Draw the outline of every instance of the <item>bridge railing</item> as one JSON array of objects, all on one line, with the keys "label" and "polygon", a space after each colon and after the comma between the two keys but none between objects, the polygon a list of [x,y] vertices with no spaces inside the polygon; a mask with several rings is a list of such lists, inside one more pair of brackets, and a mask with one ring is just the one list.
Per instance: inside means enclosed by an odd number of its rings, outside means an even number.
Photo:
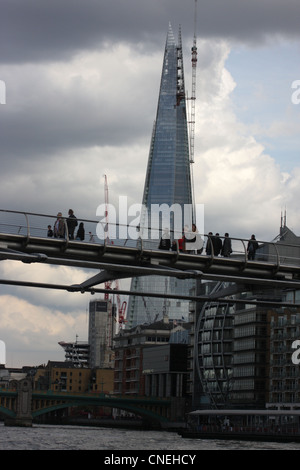
[{"label": "bridge railing", "polygon": [[[62,235],[55,236],[55,225],[59,215],[47,214],[41,214],[0,209],[0,233],[7,234],[21,235],[29,239],[33,237],[49,238],[61,238],[70,239],[68,222],[69,216],[62,214],[61,219],[64,227]],[[74,240],[89,243],[93,243],[104,244],[102,243],[130,246],[136,246],[129,238],[124,238],[120,239],[117,235],[118,227],[120,230],[121,224],[108,224],[104,221],[87,219],[76,219],[77,223],[74,232]],[[77,232],[81,223],[83,224],[84,232],[84,240],[77,238]],[[48,234],[48,226],[52,231],[52,235]],[[126,226],[122,233],[127,231],[128,226]],[[106,226],[109,225],[110,229]]]},{"label": "bridge railing", "polygon": [[[101,244],[135,247],[138,245],[142,249],[150,247],[155,250],[159,249],[159,239],[150,240],[143,240],[138,234],[141,227],[138,228],[134,225],[128,225],[113,223],[107,224],[105,220],[77,219],[77,225],[74,232],[74,241],[78,241],[86,243]],[[9,210],[0,209],[0,234],[15,235],[20,235],[25,237],[28,241],[36,237],[40,238],[55,238],[53,234],[49,237],[48,230],[48,225],[54,233],[54,227],[57,220],[57,215],[42,214]],[[300,265],[300,245],[284,243],[284,236],[278,240],[269,242],[265,241],[257,240],[259,247],[255,255],[255,261],[275,264],[276,266],[285,265]],[[188,253],[211,257],[212,260],[217,257],[222,257],[223,253],[217,254],[214,251],[214,244],[209,242],[215,239],[208,234],[201,234],[197,233],[197,239],[200,240],[201,249],[191,251]],[[247,251],[249,239],[230,237],[232,250],[229,257],[234,257],[249,262],[249,257]],[[68,215],[62,213],[62,219],[64,226],[64,233],[62,237],[69,240]],[[77,239],[77,233],[80,223],[84,225],[85,235],[84,240]],[[195,234],[194,232],[185,232],[192,238]],[[221,242],[224,243],[225,237],[220,235]],[[178,242],[175,248],[179,254]],[[127,235],[120,238],[119,233]],[[156,233],[157,229],[151,227]]]}]

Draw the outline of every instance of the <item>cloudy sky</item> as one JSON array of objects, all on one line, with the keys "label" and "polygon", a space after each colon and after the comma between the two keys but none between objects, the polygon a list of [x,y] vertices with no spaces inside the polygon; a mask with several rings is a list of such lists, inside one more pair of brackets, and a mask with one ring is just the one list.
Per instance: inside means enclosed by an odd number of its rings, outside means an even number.
[{"label": "cloudy sky", "polygon": [[[183,38],[186,89],[191,96],[191,49],[194,30],[194,0],[84,0],[2,0],[0,19],[0,79],[6,86],[5,104],[0,104],[1,208],[48,214],[65,213],[72,207],[78,218],[96,219],[97,206],[104,203],[104,173],[108,177],[110,203],[117,204],[119,196],[127,196],[129,204],[141,203],[152,127],[155,118],[166,35],[170,22],[176,37],[180,24]],[[247,3],[236,0],[197,0],[197,38],[198,52],[196,108],[195,157],[193,172],[196,203],[205,205],[205,231],[229,232],[234,237],[247,237],[254,232],[259,240],[272,240],[279,232],[281,211],[287,210],[287,224],[300,236],[299,200],[300,196],[300,104],[296,86],[300,80],[300,5],[298,0],[253,0]],[[57,341],[87,340],[87,312],[90,296],[35,289],[0,286],[0,337],[6,344],[7,366],[36,365],[52,360],[64,360],[64,354]],[[16,262],[1,261],[0,278],[73,284],[86,279],[88,273],[74,269],[24,265]]]}]

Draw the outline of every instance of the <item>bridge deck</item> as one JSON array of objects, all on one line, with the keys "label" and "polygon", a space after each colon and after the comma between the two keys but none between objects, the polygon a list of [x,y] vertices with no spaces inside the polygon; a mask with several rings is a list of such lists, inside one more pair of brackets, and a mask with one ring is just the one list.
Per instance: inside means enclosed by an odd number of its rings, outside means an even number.
[{"label": "bridge deck", "polygon": [[[64,265],[105,271],[105,276],[95,278],[95,285],[106,281],[110,275],[110,279],[130,278],[134,276],[153,275],[171,276],[179,278],[200,278],[210,280],[223,280],[233,282],[296,288],[300,287],[300,259],[294,255],[300,256],[300,246],[281,243],[259,241],[259,248],[255,261],[248,261],[247,256],[247,246],[248,240],[237,238],[232,238],[233,252],[230,257],[225,257],[203,254],[194,254],[146,248],[145,242],[141,239],[131,246],[127,246],[127,240],[123,245],[111,244],[104,240],[98,240],[91,242],[83,242],[76,240],[49,238],[45,235],[45,230],[41,228],[47,225],[40,219],[52,217],[35,214],[27,214],[11,211],[0,211],[0,260],[19,260],[26,263],[40,262],[55,265]],[[25,218],[26,222],[3,223],[2,219],[6,214]],[[91,287],[92,282],[85,285],[70,286],[70,290],[82,290],[87,287]],[[34,222],[29,223],[29,217],[34,218]],[[207,240],[208,236],[203,233],[202,238]],[[95,221],[87,221],[88,223],[99,223]]]}]

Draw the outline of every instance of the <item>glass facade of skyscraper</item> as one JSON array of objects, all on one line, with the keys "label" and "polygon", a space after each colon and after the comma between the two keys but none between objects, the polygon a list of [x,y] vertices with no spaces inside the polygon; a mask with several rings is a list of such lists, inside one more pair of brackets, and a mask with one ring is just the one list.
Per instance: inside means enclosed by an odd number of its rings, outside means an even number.
[{"label": "glass facade of skyscraper", "polygon": [[[167,227],[170,232],[171,241],[181,238],[184,225],[191,227],[193,210],[191,173],[190,168],[189,145],[182,48],[180,31],[177,45],[175,40],[171,26],[169,26],[165,48],[157,112],[151,143],[143,197],[143,206],[145,210],[141,218],[141,233],[145,245],[154,249],[158,249],[159,241],[163,231],[166,227],[163,206],[168,208],[169,222]],[[188,312],[187,302],[151,298],[146,297],[131,296],[127,314],[128,326],[133,326],[159,318],[166,314],[171,318],[187,318]],[[140,292],[181,293],[186,295],[192,287],[191,281],[183,281],[178,279],[153,276],[134,278],[130,290]],[[173,209],[177,206],[180,217],[178,222],[178,211],[175,217]]]},{"label": "glass facade of skyscraper", "polygon": [[168,33],[165,51],[156,119],[150,151],[148,166],[145,185],[143,202],[149,210],[151,204],[160,204],[165,203],[170,205],[177,203],[181,205],[186,204],[192,204],[192,199],[189,156],[189,143],[188,138],[183,63],[181,43],[177,46],[170,26]]}]

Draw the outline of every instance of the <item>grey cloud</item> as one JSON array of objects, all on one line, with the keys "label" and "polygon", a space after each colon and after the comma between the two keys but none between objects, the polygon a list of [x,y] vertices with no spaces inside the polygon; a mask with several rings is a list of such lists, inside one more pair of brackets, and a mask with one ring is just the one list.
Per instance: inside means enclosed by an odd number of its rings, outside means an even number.
[{"label": "grey cloud", "polygon": [[[1,108],[1,117],[0,136],[2,160],[2,174],[15,163],[11,159],[23,161],[28,157],[33,160],[43,155],[50,155],[58,151],[63,151],[68,149],[110,145],[113,141],[114,146],[128,144],[134,140],[150,137],[154,112],[154,108],[148,113],[149,103],[144,101],[142,107],[138,99],[133,101],[130,96],[118,88],[113,96],[101,92],[101,82],[90,86],[95,93],[87,93],[84,88],[73,86],[68,82],[68,87],[56,89],[56,84],[48,80],[47,73],[40,73],[33,68],[30,76],[21,81],[18,72],[7,79],[7,86],[9,93],[6,105]],[[123,105],[120,107],[120,101],[116,98],[118,94]],[[155,98],[158,90],[153,91]]]},{"label": "grey cloud", "polygon": [[[1,4],[0,27],[0,56],[3,63],[57,60],[65,60],[80,50],[101,48],[103,43],[119,41],[127,42],[140,47],[145,43],[148,49],[161,48],[161,42],[170,21],[176,27],[180,24],[185,35],[193,35],[194,0],[153,0],[149,1],[133,0],[87,0],[80,2],[73,0],[63,2],[58,0],[45,1],[37,0],[4,0]],[[281,35],[289,37],[299,37],[299,21],[300,6],[298,0],[253,0],[249,3],[238,0],[198,0],[197,9],[197,29],[200,37],[219,37],[253,43],[261,42],[269,35]]]}]

